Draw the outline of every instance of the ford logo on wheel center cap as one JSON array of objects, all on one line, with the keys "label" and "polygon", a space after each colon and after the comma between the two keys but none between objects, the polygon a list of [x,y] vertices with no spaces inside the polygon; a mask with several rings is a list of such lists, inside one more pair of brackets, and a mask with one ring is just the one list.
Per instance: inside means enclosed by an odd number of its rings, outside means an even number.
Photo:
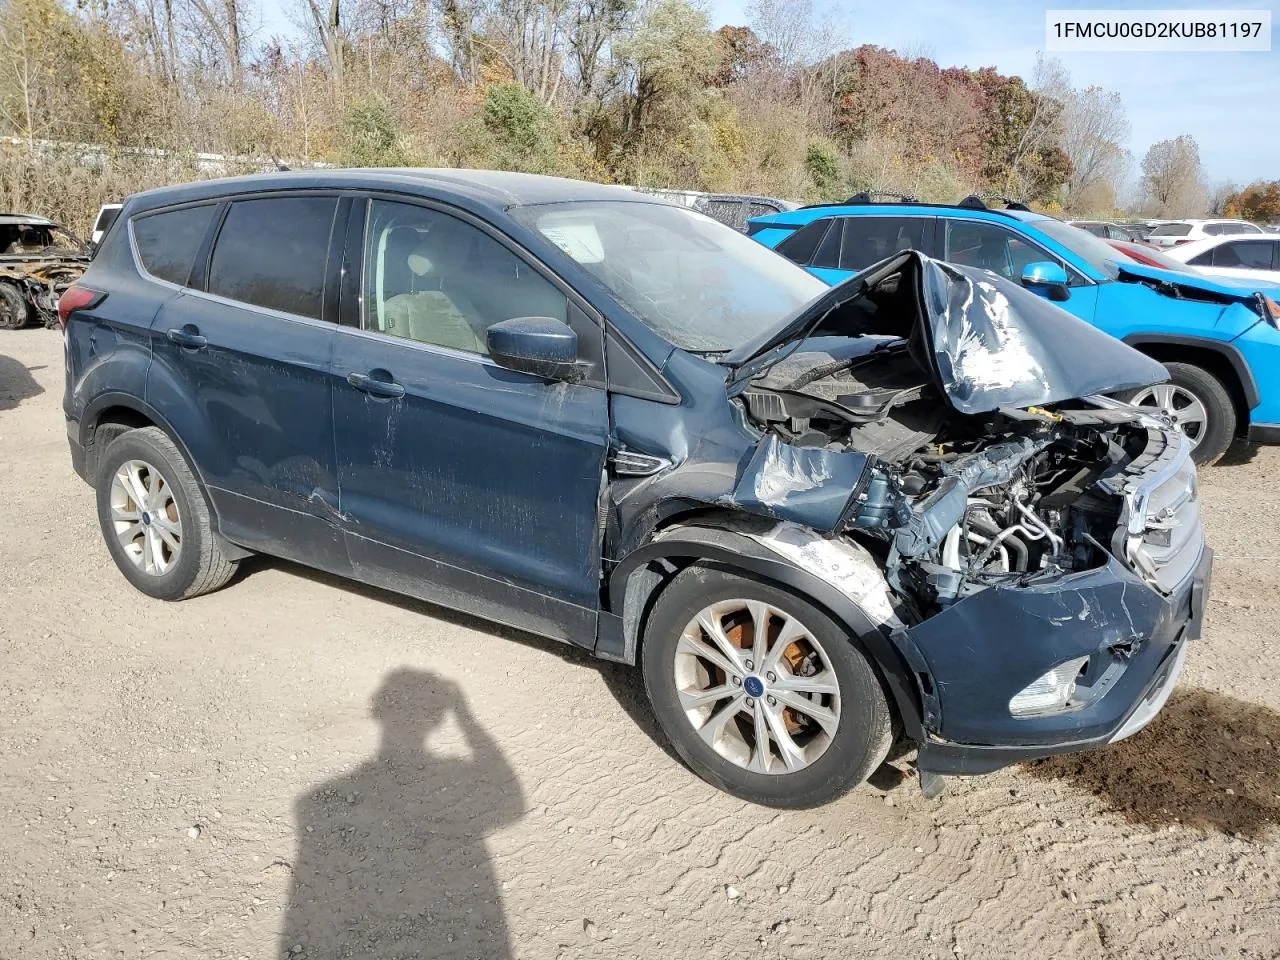
[{"label": "ford logo on wheel center cap", "polygon": [[757,676],[752,675],[747,677],[743,682],[744,689],[748,696],[755,698],[759,698],[763,695],[765,688],[764,682]]}]

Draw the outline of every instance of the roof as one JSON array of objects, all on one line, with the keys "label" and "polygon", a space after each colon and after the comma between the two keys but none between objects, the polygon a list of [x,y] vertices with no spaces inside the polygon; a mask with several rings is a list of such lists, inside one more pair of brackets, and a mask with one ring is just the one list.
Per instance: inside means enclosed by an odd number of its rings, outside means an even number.
[{"label": "roof", "polygon": [[33,214],[13,213],[11,214],[0,214],[0,225],[58,226],[56,222],[48,218]]},{"label": "roof", "polygon": [[757,225],[803,226],[817,220],[840,216],[949,216],[1005,222],[1012,219],[1024,222],[1032,222],[1056,219],[1036,212],[1001,209],[982,209],[944,204],[913,202],[908,203],[832,204],[812,206],[753,218],[750,223]]},{"label": "roof", "polygon": [[494,209],[536,204],[575,201],[615,201],[657,203],[668,202],[624,187],[609,186],[564,178],[522,173],[486,170],[414,168],[340,168],[280,172],[195,182],[147,191],[132,198],[139,207],[147,209],[169,203],[220,197],[233,194],[285,189],[326,188],[403,189],[407,192],[442,193],[465,198],[474,205]]}]

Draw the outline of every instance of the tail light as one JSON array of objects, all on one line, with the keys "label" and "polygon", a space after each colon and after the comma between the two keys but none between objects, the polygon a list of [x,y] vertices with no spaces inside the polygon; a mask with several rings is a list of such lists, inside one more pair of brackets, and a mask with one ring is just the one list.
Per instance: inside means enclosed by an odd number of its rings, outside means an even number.
[{"label": "tail light", "polygon": [[106,294],[88,287],[80,285],[72,285],[63,292],[58,301],[58,311],[60,327],[65,331],[69,320],[70,314],[78,310],[94,307],[105,299]]}]

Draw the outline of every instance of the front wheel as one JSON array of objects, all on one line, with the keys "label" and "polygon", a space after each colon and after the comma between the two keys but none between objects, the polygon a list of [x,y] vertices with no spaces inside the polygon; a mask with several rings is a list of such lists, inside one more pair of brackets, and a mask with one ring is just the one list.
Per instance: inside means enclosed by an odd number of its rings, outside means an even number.
[{"label": "front wheel", "polygon": [[30,317],[30,306],[20,290],[11,283],[3,282],[0,286],[0,329],[21,329],[28,324]]},{"label": "front wheel", "polygon": [[1236,433],[1237,417],[1234,405],[1226,388],[1218,378],[1201,367],[1181,362],[1165,362],[1170,377],[1167,382],[1142,388],[1129,395],[1128,401],[1140,407],[1155,408],[1168,415],[1191,442],[1193,460],[1200,465],[1210,465],[1218,461],[1228,449]]},{"label": "front wheel", "polygon": [[775,807],[804,808],[830,802],[864,780],[885,759],[892,740],[891,713],[881,682],[867,658],[838,624],[813,604],[769,582],[695,564],[677,576],[657,599],[645,630],[641,658],[646,689],[657,718],[678,754],[703,779],[743,800]]}]

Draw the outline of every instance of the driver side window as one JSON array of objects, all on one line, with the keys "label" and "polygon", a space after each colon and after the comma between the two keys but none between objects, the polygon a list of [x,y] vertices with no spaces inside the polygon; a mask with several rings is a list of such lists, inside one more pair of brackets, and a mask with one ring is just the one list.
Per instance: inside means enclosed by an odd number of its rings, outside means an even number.
[{"label": "driver side window", "polygon": [[477,227],[451,215],[416,205],[374,199],[370,201],[364,248],[364,328],[422,343],[487,356],[486,333],[489,325],[520,316],[545,316],[566,321],[568,300],[558,289],[502,244]]},{"label": "driver side window", "polygon": [[946,224],[946,260],[958,264],[986,269],[1015,282],[1019,282],[1024,269],[1029,263],[1058,260],[1039,248],[1022,240],[1010,231],[996,225],[978,221],[948,220]]}]

